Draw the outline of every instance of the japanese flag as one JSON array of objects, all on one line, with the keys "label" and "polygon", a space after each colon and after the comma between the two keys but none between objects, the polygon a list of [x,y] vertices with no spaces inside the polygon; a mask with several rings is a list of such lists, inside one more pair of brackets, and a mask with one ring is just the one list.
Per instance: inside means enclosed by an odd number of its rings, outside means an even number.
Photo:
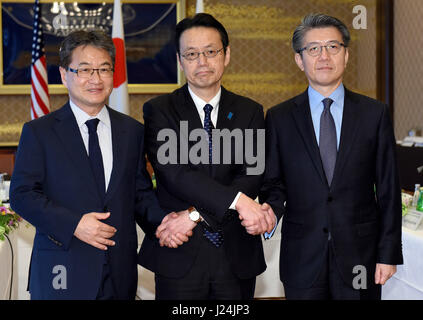
[{"label": "japanese flag", "polygon": [[121,4],[120,0],[114,0],[113,20],[112,37],[116,49],[115,64],[114,69],[115,69],[113,82],[114,84],[114,88],[109,98],[109,106],[116,110],[129,115],[130,110],[129,105],[128,84],[127,77],[126,58],[125,49],[124,34]]}]

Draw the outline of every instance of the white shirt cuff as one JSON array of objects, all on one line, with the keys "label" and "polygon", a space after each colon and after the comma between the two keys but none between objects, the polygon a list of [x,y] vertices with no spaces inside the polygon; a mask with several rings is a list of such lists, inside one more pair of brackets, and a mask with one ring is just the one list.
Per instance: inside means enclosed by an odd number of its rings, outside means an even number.
[{"label": "white shirt cuff", "polygon": [[236,210],[236,207],[235,207],[238,200],[241,194],[241,192],[237,192],[239,193],[237,194],[234,200],[229,208],[229,209]]}]

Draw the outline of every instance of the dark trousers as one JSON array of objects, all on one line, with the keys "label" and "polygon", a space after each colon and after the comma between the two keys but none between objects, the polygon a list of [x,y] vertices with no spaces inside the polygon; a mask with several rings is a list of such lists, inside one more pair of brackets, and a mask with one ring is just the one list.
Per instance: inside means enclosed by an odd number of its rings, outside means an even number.
[{"label": "dark trousers", "polygon": [[368,274],[367,276],[372,278],[368,283],[368,289],[354,289],[351,284],[345,283],[340,274],[336,261],[332,244],[329,239],[325,255],[325,259],[318,277],[310,288],[300,288],[284,287],[287,300],[381,300],[381,285],[376,285],[373,278],[374,274]]},{"label": "dark trousers", "polygon": [[103,266],[102,277],[102,281],[101,281],[99,290],[97,294],[96,300],[112,300],[116,299],[114,283],[112,278],[111,276],[110,265],[105,261],[104,265]]},{"label": "dark trousers", "polygon": [[235,276],[231,270],[230,265],[225,253],[223,246],[217,248],[203,236],[198,255],[190,271],[182,278],[170,278],[155,274],[156,294],[156,300],[248,300],[253,299],[255,288],[255,277],[251,279],[240,279]]}]

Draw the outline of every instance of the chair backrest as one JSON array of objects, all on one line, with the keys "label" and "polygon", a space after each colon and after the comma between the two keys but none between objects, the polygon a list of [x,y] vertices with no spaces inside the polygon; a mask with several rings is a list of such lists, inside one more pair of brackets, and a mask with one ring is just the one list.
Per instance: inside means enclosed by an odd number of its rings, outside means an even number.
[{"label": "chair backrest", "polygon": [[0,173],[7,173],[10,177],[13,173],[15,158],[16,148],[0,148]]}]

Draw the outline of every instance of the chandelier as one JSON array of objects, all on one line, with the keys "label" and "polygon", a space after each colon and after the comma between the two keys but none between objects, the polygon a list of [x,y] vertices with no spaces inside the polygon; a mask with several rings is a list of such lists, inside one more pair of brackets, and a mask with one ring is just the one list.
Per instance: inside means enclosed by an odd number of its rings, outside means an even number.
[{"label": "chandelier", "polygon": [[[55,1],[51,3],[42,3],[41,6],[42,13],[41,18],[44,33],[60,37],[66,36],[73,31],[78,30],[101,29],[110,35],[113,22],[113,3],[86,3]],[[157,20],[147,27],[135,31],[131,33],[127,33],[126,36],[136,36],[149,31],[153,29],[170,14],[176,5],[173,2]],[[32,21],[34,14],[32,7],[28,10],[31,17],[31,22],[21,19],[11,11],[7,9],[3,5],[2,10],[8,15],[19,25],[25,28],[32,30]],[[131,5],[122,6],[122,17],[124,25],[136,21],[137,13]]]},{"label": "chandelier", "polygon": [[[57,36],[65,36],[74,30],[83,29],[85,30],[90,29],[101,29],[108,32],[112,25],[113,6],[104,2],[97,5],[83,5],[76,3],[78,2],[68,3],[55,1],[51,5],[50,10],[43,12],[43,23],[47,32],[50,32]],[[127,15],[125,17],[128,21],[128,13],[130,14],[130,7],[128,7],[129,10],[126,10]]]}]

